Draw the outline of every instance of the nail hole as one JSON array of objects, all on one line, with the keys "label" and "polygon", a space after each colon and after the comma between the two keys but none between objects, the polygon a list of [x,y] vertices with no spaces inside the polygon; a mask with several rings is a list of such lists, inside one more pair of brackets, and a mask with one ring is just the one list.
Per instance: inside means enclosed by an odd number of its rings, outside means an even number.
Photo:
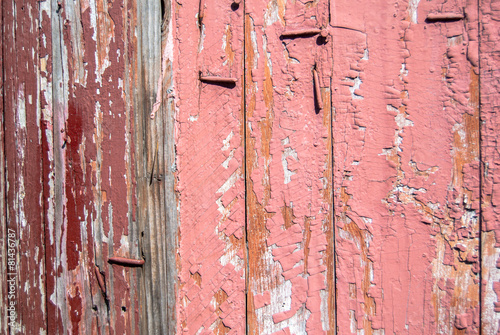
[{"label": "nail hole", "polygon": [[125,306],[122,306],[121,309],[123,312],[126,312],[127,310]]},{"label": "nail hole", "polygon": [[319,35],[316,40],[316,44],[319,45],[323,45],[327,43],[328,39],[328,37],[324,37],[320,35]]},{"label": "nail hole", "polygon": [[231,5],[231,9],[234,11],[238,9],[239,9],[239,4],[235,2],[234,1]]}]

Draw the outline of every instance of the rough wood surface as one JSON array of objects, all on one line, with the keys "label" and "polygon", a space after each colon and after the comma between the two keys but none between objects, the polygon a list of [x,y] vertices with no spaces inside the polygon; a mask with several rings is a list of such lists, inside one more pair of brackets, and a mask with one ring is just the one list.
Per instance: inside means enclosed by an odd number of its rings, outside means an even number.
[{"label": "rough wood surface", "polygon": [[137,162],[137,220],[139,228],[140,250],[139,257],[144,257],[146,261],[140,278],[141,312],[140,316],[141,332],[145,334],[175,334],[175,293],[177,278],[175,252],[177,248],[177,202],[174,188],[175,180],[174,173],[176,168],[174,157],[174,110],[172,88],[172,73],[173,51],[171,11],[171,1],[143,1],[137,3],[136,55],[133,64],[136,75],[133,82],[134,92],[135,123],[134,131]]}]

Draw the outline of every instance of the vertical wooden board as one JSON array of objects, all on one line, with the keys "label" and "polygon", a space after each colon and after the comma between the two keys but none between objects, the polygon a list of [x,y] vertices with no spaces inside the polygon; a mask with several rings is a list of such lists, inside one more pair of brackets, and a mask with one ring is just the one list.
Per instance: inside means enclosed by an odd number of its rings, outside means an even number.
[{"label": "vertical wooden board", "polygon": [[136,316],[138,305],[135,289],[135,270],[108,265],[109,256],[127,256],[137,253],[137,237],[129,233],[134,221],[132,142],[131,138],[130,69],[131,41],[130,16],[132,2],[111,2],[103,1],[45,1],[40,3],[41,19],[44,24],[41,29],[40,82],[44,131],[43,137],[47,160],[44,166],[45,203],[47,215],[46,225],[47,273],[49,280],[47,292],[49,332],[60,333],[106,332],[111,333],[138,332]]},{"label": "vertical wooden board", "polygon": [[[3,79],[4,75],[3,66],[3,48],[4,42],[2,38],[2,47],[0,47],[0,115],[2,116],[0,119],[0,264],[2,264],[0,267],[0,303],[8,308],[8,304],[6,303],[8,295],[8,286],[4,280],[6,278],[7,268],[4,264],[7,264],[7,252],[6,254],[7,246],[6,239],[7,235],[6,218],[5,169],[4,122],[4,83]],[[0,321],[0,331],[7,333],[8,330],[7,319],[1,316]],[[3,6],[0,4],[0,26],[3,36]],[[8,311],[4,314],[8,317]]]},{"label": "vertical wooden board", "polygon": [[56,43],[54,50],[52,45],[57,29],[52,29],[52,10],[50,1],[41,1],[39,9],[39,18],[40,22],[39,33],[41,43],[39,43],[39,66],[41,125],[43,153],[43,195],[45,219],[45,230],[44,234],[46,274],[47,329],[57,332],[62,332],[64,328],[64,323],[61,312],[66,310],[65,296],[57,291],[57,273],[60,268],[60,257],[57,252],[60,248],[60,234],[56,234],[56,218],[60,212],[55,198],[61,199],[62,183],[60,176],[61,167],[57,154],[61,151],[53,144],[57,141],[60,145],[60,131],[54,131],[54,125],[58,120],[54,119],[55,111],[60,109],[53,106],[59,106],[59,100],[53,97],[53,91],[52,87],[55,83],[54,93],[59,91],[62,87],[61,76],[62,66],[57,67],[53,70],[52,66],[53,60],[53,53],[60,45]]},{"label": "vertical wooden board", "polygon": [[5,132],[5,171],[6,203],[6,235],[2,236],[5,245],[2,254],[3,266],[6,270],[2,276],[3,297],[2,304],[3,330],[12,334],[21,334],[46,332],[45,279],[43,217],[41,161],[41,137],[38,94],[38,1],[3,1],[1,5],[3,14],[2,35],[3,63],[3,113]]},{"label": "vertical wooden board", "polygon": [[[330,82],[332,67],[332,42],[330,37],[325,38],[317,33],[300,33],[305,29],[319,29],[328,27],[328,1],[302,3],[298,1],[245,1],[245,79],[246,133],[248,276],[247,287],[248,295],[247,300],[248,330],[249,334],[270,334],[278,331],[295,334],[335,334],[335,293],[333,255],[334,249],[332,213],[332,167]],[[320,93],[318,97],[315,91],[316,83]],[[293,36],[282,36],[285,32]],[[314,79],[314,71],[319,75]]]},{"label": "vertical wooden board", "polygon": [[[441,2],[395,1],[380,5],[375,19],[371,3],[362,3],[354,9],[348,1],[336,1],[331,8],[334,36],[334,78],[332,99],[335,110],[334,123],[334,190],[335,198],[338,306],[348,306],[337,311],[338,332],[344,334],[423,333],[458,334],[477,333],[479,328],[478,244],[479,224],[479,118],[477,94],[477,65],[472,58],[477,52],[477,14],[477,2]],[[466,19],[449,19],[448,13],[465,13]],[[444,13],[439,20],[426,19],[428,14]]]},{"label": "vertical wooden board", "polygon": [[499,104],[498,93],[500,89],[500,76],[498,55],[500,48],[498,30],[499,30],[500,8],[497,4],[491,1],[480,1],[480,94],[481,126],[481,149],[482,163],[481,170],[482,185],[481,189],[482,229],[481,245],[482,273],[482,287],[481,316],[482,334],[498,334],[500,318],[500,272],[499,268],[500,260],[500,197],[499,167],[500,159],[498,137],[500,127]]},{"label": "vertical wooden board", "polygon": [[136,58],[134,60],[134,88],[135,124],[134,134],[136,146],[137,188],[137,219],[139,228],[140,248],[140,256],[144,257],[146,262],[140,275],[140,286],[141,303],[140,326],[141,333],[154,334],[176,334],[175,303],[177,283],[176,261],[177,241],[177,201],[175,191],[174,104],[172,89],[172,64],[174,55],[173,28],[173,2],[165,1],[137,2]]},{"label": "vertical wooden board", "polygon": [[[222,334],[243,334],[245,330],[245,238],[244,234],[245,214],[244,203],[243,96],[242,54],[243,50],[243,5],[233,5],[231,0],[218,1],[212,0],[201,1],[191,0],[176,3],[175,53],[180,56],[176,59],[175,94],[177,110],[176,125],[177,189],[179,196],[179,247],[178,256],[179,288],[177,300],[177,332],[193,334],[200,332]],[[231,78],[237,81],[233,84],[200,80],[200,76],[205,77]]]}]

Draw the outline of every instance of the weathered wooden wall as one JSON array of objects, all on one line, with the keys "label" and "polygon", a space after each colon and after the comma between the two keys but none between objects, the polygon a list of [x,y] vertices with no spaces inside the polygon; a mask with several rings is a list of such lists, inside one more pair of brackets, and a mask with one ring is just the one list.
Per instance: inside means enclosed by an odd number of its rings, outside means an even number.
[{"label": "weathered wooden wall", "polygon": [[[2,304],[0,327],[3,333],[230,334],[499,334],[500,304],[498,177],[498,139],[500,5],[494,0],[391,0],[386,2],[334,0],[175,0],[3,0],[0,6],[2,34],[0,61],[0,159],[1,265],[0,297]],[[110,256],[145,261],[138,268],[109,263]]]}]

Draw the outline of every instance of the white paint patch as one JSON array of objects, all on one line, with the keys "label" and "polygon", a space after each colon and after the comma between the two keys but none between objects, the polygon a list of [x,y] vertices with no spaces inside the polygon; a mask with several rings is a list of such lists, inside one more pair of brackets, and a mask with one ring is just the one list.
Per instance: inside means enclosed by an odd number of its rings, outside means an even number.
[{"label": "white paint patch", "polygon": [[254,61],[253,68],[256,69],[257,69],[258,65],[258,60],[260,57],[259,51],[258,48],[257,34],[255,30],[254,31],[255,25],[254,27],[253,17],[252,19],[252,24],[251,29],[252,27],[251,34],[251,40],[254,53]]},{"label": "white paint patch", "polygon": [[364,51],[363,57],[360,59],[367,60],[369,59],[369,52],[367,48],[365,48]]},{"label": "white paint patch", "polygon": [[226,170],[229,166],[229,162],[234,158],[234,154],[236,150],[237,149],[232,149],[230,152],[229,156],[226,159],[222,164],[222,165]]},{"label": "white paint patch", "polygon": [[220,149],[223,151],[225,151],[229,149],[230,147],[230,141],[233,137],[234,136],[234,132],[232,130],[227,137],[223,141],[223,147]]},{"label": "white paint patch", "polygon": [[297,173],[293,171],[292,171],[288,169],[288,163],[287,158],[289,157],[293,157],[297,162],[298,160],[298,156],[296,151],[290,147],[286,147],[283,152],[282,155],[281,159],[284,173],[284,184],[287,184],[291,182],[291,176],[292,176]]},{"label": "white paint patch", "polygon": [[26,109],[25,102],[24,89],[24,85],[23,85],[19,87],[18,96],[17,106],[18,116],[18,122],[19,126],[22,130],[26,130]]},{"label": "white paint patch", "polygon": [[327,331],[330,330],[329,320],[328,305],[329,296],[327,290],[320,290],[320,293],[319,291],[321,301],[320,308],[321,315],[322,329],[323,331]]},{"label": "white paint patch", "polygon": [[[200,40],[198,50],[198,54],[199,52],[200,54],[204,47],[204,41],[206,36],[205,31],[205,26],[203,23],[202,26],[200,37]],[[198,21],[198,18],[197,19]]]},{"label": "white paint patch", "polygon": [[354,83],[355,84],[351,87],[349,87],[352,99],[364,99],[364,97],[359,95],[355,94],[355,91],[360,88],[360,86],[362,83],[361,78],[360,80],[359,76],[354,79],[348,78],[345,79],[348,81],[350,81]]},{"label": "white paint patch", "polygon": [[357,333],[357,328],[356,315],[354,310],[349,310],[350,329],[351,333]]},{"label": "white paint patch", "polygon": [[412,23],[418,23],[418,7],[420,0],[409,0],[408,7],[408,13]]},{"label": "white paint patch", "polygon": [[265,56],[266,54],[267,66],[268,66],[271,78],[272,78],[273,70],[271,53],[267,50],[267,35],[263,35],[263,49]]},{"label": "white paint patch", "polygon": [[269,26],[280,20],[279,13],[279,9],[278,2],[272,0],[268,2],[266,13],[265,11],[264,16],[264,29]]},{"label": "white paint patch", "polygon": [[241,174],[239,169],[238,169],[233,172],[233,173],[226,181],[217,191],[217,193],[219,193],[223,194],[228,191],[231,187],[233,187],[239,178],[241,178]]}]

